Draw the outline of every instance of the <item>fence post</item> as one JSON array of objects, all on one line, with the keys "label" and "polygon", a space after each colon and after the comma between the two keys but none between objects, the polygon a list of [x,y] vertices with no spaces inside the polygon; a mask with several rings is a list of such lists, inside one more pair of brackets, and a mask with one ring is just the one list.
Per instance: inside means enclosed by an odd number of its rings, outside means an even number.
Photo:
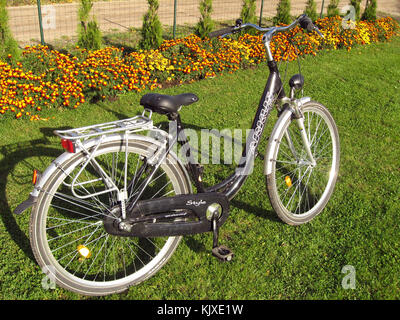
[{"label": "fence post", "polygon": [[176,34],[176,21],[177,5],[177,0],[174,0],[174,14],[173,29],[173,37],[175,40]]},{"label": "fence post", "polygon": [[264,5],[264,0],[261,0],[260,16],[260,22],[259,20],[258,24],[261,28],[262,11],[263,13]]},{"label": "fence post", "polygon": [[38,12],[39,24],[41,40],[41,44],[44,45],[45,45],[44,39],[43,26],[42,21],[41,4],[40,0],[37,0]]},{"label": "fence post", "polygon": [[321,10],[320,14],[320,18],[322,18],[324,6],[324,0],[322,0]]},{"label": "fence post", "polygon": [[260,16],[259,21],[259,25],[261,28],[262,20],[263,12],[263,8],[264,0],[261,0]]}]

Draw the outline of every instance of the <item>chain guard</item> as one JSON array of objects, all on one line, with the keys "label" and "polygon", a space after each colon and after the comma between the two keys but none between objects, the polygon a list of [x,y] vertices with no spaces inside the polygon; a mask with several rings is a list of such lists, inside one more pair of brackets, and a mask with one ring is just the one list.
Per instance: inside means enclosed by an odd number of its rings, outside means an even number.
[{"label": "chain guard", "polygon": [[[138,201],[132,211],[126,213],[127,216],[125,220],[117,219],[111,216],[104,219],[104,225],[106,232],[113,235],[131,237],[150,237],[177,236],[201,233],[212,231],[212,223],[207,215],[207,210],[211,204],[219,204],[222,208],[221,213],[217,221],[219,227],[222,225],[229,215],[229,200],[224,194],[217,192],[210,192],[208,193],[188,194],[169,197]],[[121,221],[125,226],[129,226],[129,231],[125,228],[121,231]],[[117,210],[113,209],[114,214]]]}]

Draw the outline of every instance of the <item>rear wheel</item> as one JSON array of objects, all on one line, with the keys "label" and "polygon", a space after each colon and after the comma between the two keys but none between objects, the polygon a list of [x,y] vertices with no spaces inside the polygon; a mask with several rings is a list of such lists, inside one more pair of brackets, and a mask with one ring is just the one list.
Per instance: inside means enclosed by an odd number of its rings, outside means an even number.
[{"label": "rear wheel", "polygon": [[[86,156],[80,153],[58,165],[58,169],[53,173],[44,186],[32,211],[30,227],[31,243],[34,254],[43,271],[52,275],[59,286],[84,295],[105,295],[124,291],[130,286],[138,284],[154,274],[167,262],[179,244],[181,237],[136,238],[130,237],[121,237],[108,234],[103,227],[104,218],[119,218],[120,212],[117,192],[101,193],[106,187],[96,167],[90,161],[85,167]],[[156,148],[152,143],[137,140],[130,141],[127,148],[124,141],[116,141],[102,144],[95,153],[95,160],[119,188],[123,188],[125,179],[132,182],[129,186],[127,194],[131,198],[137,193],[138,187],[148,174],[146,160]],[[190,192],[190,187],[184,171],[176,161],[162,163],[140,199],[148,199],[156,197],[166,197]],[[73,194],[71,190],[71,183],[77,175]]]},{"label": "rear wheel", "polygon": [[267,174],[267,189],[272,206],[280,218],[285,222],[292,225],[298,225],[309,221],[323,210],[331,196],[336,182],[338,173],[340,152],[338,131],[335,122],[328,110],[318,102],[310,101],[302,106],[301,110],[304,116],[304,122],[305,130],[316,165],[311,163],[301,137],[301,133],[296,120],[289,116],[280,118],[276,124],[276,128],[271,135],[266,160],[271,162],[271,173]]}]

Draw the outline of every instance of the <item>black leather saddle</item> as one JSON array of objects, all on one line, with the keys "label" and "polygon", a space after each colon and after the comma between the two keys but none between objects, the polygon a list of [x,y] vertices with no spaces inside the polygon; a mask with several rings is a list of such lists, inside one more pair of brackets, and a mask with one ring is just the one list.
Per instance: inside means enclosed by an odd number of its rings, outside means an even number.
[{"label": "black leather saddle", "polygon": [[154,93],[150,93],[143,96],[140,101],[140,104],[146,108],[158,113],[163,114],[169,114],[177,112],[181,106],[185,105],[189,105],[193,103],[198,101],[200,99],[194,94],[190,93],[186,93],[174,96],[170,95],[165,95]]}]

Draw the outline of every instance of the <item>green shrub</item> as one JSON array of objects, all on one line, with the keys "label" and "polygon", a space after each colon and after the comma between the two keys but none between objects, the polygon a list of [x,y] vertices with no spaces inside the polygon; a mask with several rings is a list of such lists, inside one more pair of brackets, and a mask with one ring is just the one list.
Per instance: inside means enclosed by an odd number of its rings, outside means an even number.
[{"label": "green shrub", "polygon": [[278,24],[290,24],[292,21],[292,19],[290,15],[290,0],[280,0],[277,7],[277,15],[274,17],[273,21],[275,25]]},{"label": "green shrub", "polygon": [[377,1],[375,0],[367,0],[365,9],[364,11],[361,19],[364,20],[372,21],[376,20],[376,15]]},{"label": "green shrub", "polygon": [[143,49],[148,49],[155,48],[159,47],[163,40],[162,37],[162,26],[157,14],[157,11],[159,7],[159,3],[158,0],[148,0],[149,7],[147,12],[143,17],[143,23],[141,32],[142,38],[140,41],[139,46]]},{"label": "green shrub", "polygon": [[317,20],[318,19],[318,15],[316,9],[316,2],[313,0],[308,0],[307,3],[304,13],[313,21]]},{"label": "green shrub", "polygon": [[89,22],[89,14],[92,8],[93,4],[92,0],[81,0],[81,4],[78,12],[78,16],[80,23],[78,26],[78,40],[77,44],[80,46],[89,50],[97,50],[101,48],[102,44],[102,37],[101,32],[95,19],[94,18]]},{"label": "green shrub", "polygon": [[0,0],[0,59],[4,60],[9,56],[7,55],[11,55],[12,59],[15,60],[19,58],[20,53],[17,42],[13,38],[10,30],[8,24],[8,16],[6,8],[6,0]]},{"label": "green shrub", "polygon": [[330,2],[327,8],[327,16],[330,17],[336,16],[340,14],[338,8],[339,0],[330,0]]},{"label": "green shrub", "polygon": [[214,26],[214,24],[211,18],[212,8],[212,0],[204,0],[200,2],[199,8],[200,14],[201,16],[199,21],[196,26],[195,31],[196,35],[203,39],[207,37],[209,33],[213,30]]},{"label": "green shrub", "polygon": [[[251,23],[255,24],[257,23],[256,10],[256,1],[254,0],[243,0],[243,2],[240,17],[242,19],[243,23]],[[252,28],[248,28],[247,27],[246,32],[250,34],[254,35],[258,32],[254,29]]]},{"label": "green shrub", "polygon": [[243,3],[241,11],[240,17],[243,21],[243,23],[255,23],[257,22],[256,13],[256,1],[254,0],[243,0]]}]

